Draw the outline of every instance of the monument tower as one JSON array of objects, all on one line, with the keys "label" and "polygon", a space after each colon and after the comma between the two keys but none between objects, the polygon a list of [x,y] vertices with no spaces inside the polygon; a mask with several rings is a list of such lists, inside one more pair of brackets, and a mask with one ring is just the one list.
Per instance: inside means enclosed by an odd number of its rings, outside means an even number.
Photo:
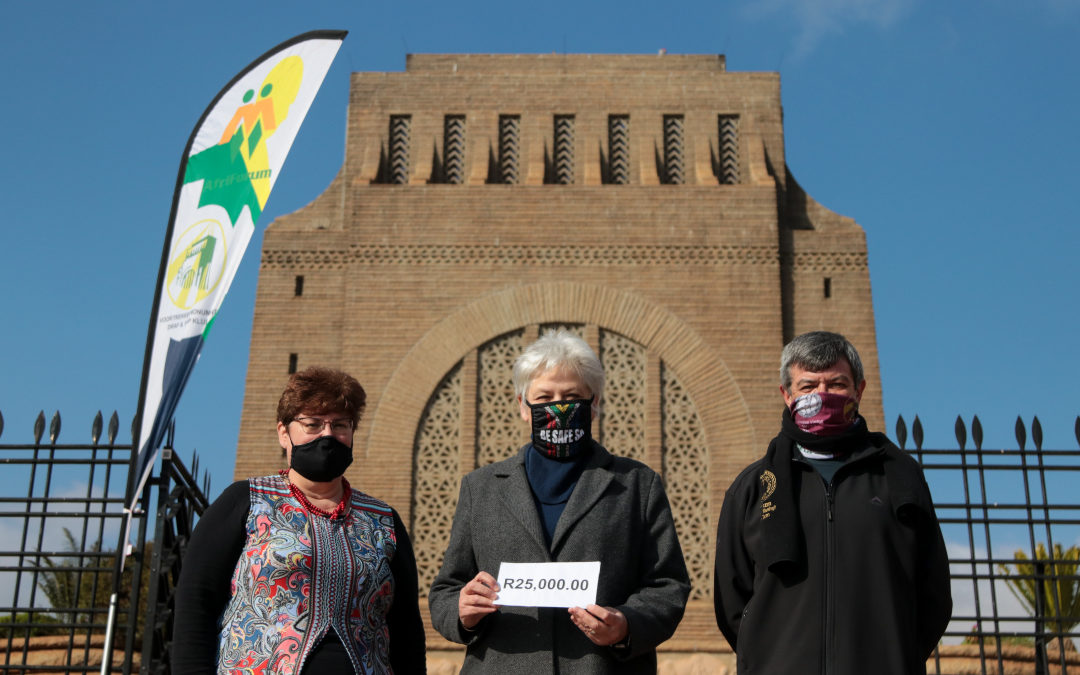
[{"label": "monument tower", "polygon": [[[725,490],[737,471],[763,453],[779,422],[778,359],[787,339],[815,328],[842,332],[860,349],[869,383],[861,408],[873,428],[882,423],[876,342],[864,231],[853,221],[821,206],[802,191],[786,165],[778,73],[727,72],[723,55],[409,55],[405,72],[353,73],[344,164],[328,189],[307,207],[273,221],[265,232],[235,476],[267,474],[283,464],[272,422],[287,373],[314,364],[339,367],[357,376],[369,394],[368,408],[356,434],[356,461],[347,474],[353,485],[394,505],[408,524],[418,559],[422,597],[426,596],[447,543],[461,476],[474,468],[507,457],[529,439],[510,382],[511,364],[521,349],[547,327],[565,327],[583,336],[600,355],[609,380],[595,435],[610,451],[645,461],[663,476],[693,584],[690,605],[675,637],[661,647],[661,660],[730,658],[712,617],[712,556],[716,521]],[[429,629],[429,661],[460,659],[460,650]]]}]

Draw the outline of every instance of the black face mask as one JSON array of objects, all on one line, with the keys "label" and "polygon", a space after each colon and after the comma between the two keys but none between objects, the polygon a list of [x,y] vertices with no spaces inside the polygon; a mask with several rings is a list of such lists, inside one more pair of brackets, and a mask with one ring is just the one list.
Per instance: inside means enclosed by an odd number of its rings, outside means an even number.
[{"label": "black face mask", "polygon": [[343,475],[346,469],[353,462],[353,452],[351,447],[346,445],[332,435],[325,435],[305,444],[293,445],[291,456],[291,468],[308,480],[319,482],[327,482]]},{"label": "black face mask", "polygon": [[531,410],[532,424],[532,445],[539,451],[549,457],[560,459],[575,457],[591,445],[592,401],[587,399],[571,400],[528,404]]}]

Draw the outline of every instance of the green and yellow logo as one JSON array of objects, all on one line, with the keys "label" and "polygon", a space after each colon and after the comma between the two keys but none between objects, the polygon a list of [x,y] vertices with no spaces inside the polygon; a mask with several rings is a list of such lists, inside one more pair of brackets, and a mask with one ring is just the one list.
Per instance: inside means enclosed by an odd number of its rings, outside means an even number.
[{"label": "green and yellow logo", "polygon": [[179,237],[170,253],[166,286],[169,297],[175,306],[181,309],[190,309],[215,290],[224,273],[227,256],[224,232],[221,223],[215,220],[207,219],[193,224]]},{"label": "green and yellow logo", "polygon": [[191,156],[188,160],[184,184],[203,180],[199,203],[200,207],[215,203],[225,209],[234,226],[244,206],[250,210],[252,220],[257,221],[270,193],[272,172],[267,142],[285,120],[301,86],[304,68],[302,59],[295,55],[284,58],[271,69],[259,87],[245,91],[217,144]]}]

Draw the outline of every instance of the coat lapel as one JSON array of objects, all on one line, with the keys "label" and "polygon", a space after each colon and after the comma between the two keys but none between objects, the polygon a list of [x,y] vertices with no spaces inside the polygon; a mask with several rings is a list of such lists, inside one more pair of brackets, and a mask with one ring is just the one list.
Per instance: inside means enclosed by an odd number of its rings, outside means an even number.
[{"label": "coat lapel", "polygon": [[552,542],[552,551],[558,551],[564,540],[573,529],[575,524],[596,505],[614,478],[613,474],[605,469],[613,458],[599,443],[594,443],[591,457],[586,468],[577,482],[565,509],[561,515],[555,529]]},{"label": "coat lapel", "polygon": [[494,486],[499,493],[505,507],[519,522],[525,531],[536,543],[541,550],[548,551],[540,519],[526,474],[524,463],[524,452],[530,446],[526,446],[517,456],[516,461],[509,463],[508,472],[496,474],[499,479]]}]

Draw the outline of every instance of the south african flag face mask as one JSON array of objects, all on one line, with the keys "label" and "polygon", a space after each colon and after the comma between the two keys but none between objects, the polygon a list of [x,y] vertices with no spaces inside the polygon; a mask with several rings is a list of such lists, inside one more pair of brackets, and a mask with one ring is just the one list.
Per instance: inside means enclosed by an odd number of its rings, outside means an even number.
[{"label": "south african flag face mask", "polygon": [[591,423],[592,419],[591,400],[585,399],[571,400],[528,404],[531,411],[532,425],[532,443],[535,448],[549,457],[559,459],[573,458],[581,453],[591,445]]}]

